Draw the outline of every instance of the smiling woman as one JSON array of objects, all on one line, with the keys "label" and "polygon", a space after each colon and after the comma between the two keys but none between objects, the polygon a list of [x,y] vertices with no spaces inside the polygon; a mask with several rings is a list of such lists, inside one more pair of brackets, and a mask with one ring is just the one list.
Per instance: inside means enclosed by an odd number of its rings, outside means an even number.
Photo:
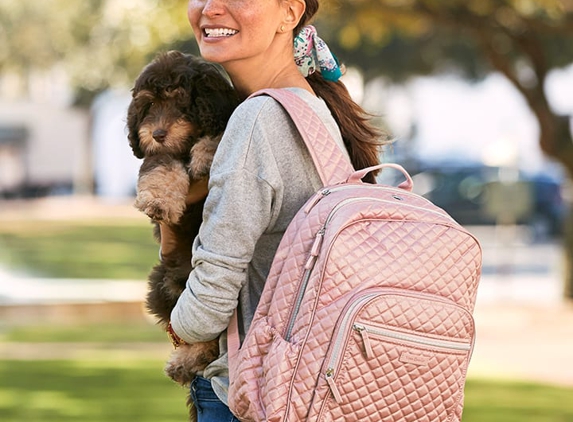
[{"label": "smiling woman", "polygon": [[[189,0],[188,17],[203,58],[222,65],[242,101],[230,118],[212,164],[201,229],[193,244],[192,270],[186,285],[171,315],[172,331],[187,344],[219,339],[220,356],[206,368],[191,386],[191,393],[200,421],[235,420],[227,405],[229,387],[226,331],[232,314],[237,311],[241,322],[239,330],[243,336],[249,328],[281,237],[297,211],[322,185],[318,172],[300,134],[282,106],[268,96],[250,97],[255,92],[267,88],[288,90],[307,104],[325,128],[326,149],[340,150],[358,169],[378,164],[382,135],[370,123],[370,116],[351,99],[345,86],[338,80],[342,73],[337,60],[311,26],[305,27],[318,10],[318,0]],[[162,252],[164,260],[177,243],[171,227],[161,223]],[[370,174],[367,181],[372,182],[375,174]]]}]

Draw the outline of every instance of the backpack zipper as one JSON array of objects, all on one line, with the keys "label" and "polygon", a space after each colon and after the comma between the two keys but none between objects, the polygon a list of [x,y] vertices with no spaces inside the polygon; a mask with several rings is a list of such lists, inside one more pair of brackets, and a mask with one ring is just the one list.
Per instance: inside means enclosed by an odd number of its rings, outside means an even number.
[{"label": "backpack zipper", "polygon": [[372,189],[373,187],[384,188],[384,189],[396,192],[398,194],[408,196],[414,199],[421,199],[431,204],[432,203],[428,199],[409,191],[396,187],[384,185],[375,185],[367,184],[363,185],[345,184],[331,187],[327,187],[322,189],[314,195],[314,198],[310,201],[308,203],[304,209],[305,213],[309,213],[312,208],[321,200],[332,193],[349,189],[363,188],[368,189]]},{"label": "backpack zipper", "polygon": [[300,309],[312,270],[314,266],[325,232],[324,225],[318,232],[312,245],[310,255],[305,265],[305,271],[304,271],[301,285],[297,293],[292,315],[287,326],[284,337],[286,341],[289,341],[291,336],[296,317]]},{"label": "backpack zipper", "polygon": [[[374,201],[386,203],[394,203],[391,201],[379,198],[365,197],[357,198],[346,198],[336,205],[330,212],[325,222],[317,233],[308,259],[306,263],[301,285],[299,288],[292,312],[283,337],[286,341],[290,341],[296,317],[300,309],[308,284],[317,257],[328,225],[333,218],[336,212],[341,208],[350,203],[362,201]],[[449,215],[433,210],[421,207],[405,203],[402,205],[413,209],[417,209],[444,217],[457,224]],[[342,186],[337,188],[323,190],[317,195],[327,196],[335,190],[340,190],[356,186]],[[319,201],[311,201],[315,203]]]},{"label": "backpack zipper", "polygon": [[[395,202],[385,199],[376,198],[370,197],[360,197],[358,198],[348,198],[344,200],[339,203],[333,208],[328,216],[326,221],[322,227],[326,229],[327,224],[331,221],[336,211],[340,208],[352,202],[356,202],[364,200],[374,201],[383,203],[394,204]],[[412,209],[420,210],[446,218],[450,221],[458,224],[452,217],[445,213],[438,211],[426,208],[419,206],[406,203],[402,203],[401,205]]]},{"label": "backpack zipper", "polygon": [[[466,351],[471,350],[471,343],[432,339],[417,335],[408,334],[398,331],[386,328],[376,327],[358,323],[354,323],[352,328],[361,335],[365,344],[371,341],[368,334],[400,340],[427,346],[453,350]],[[366,346],[370,351],[372,351],[370,343]]]}]

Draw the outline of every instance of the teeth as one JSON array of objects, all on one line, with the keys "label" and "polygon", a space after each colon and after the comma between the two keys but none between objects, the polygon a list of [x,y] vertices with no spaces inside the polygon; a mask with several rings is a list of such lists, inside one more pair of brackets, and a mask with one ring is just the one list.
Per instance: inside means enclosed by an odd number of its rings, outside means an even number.
[{"label": "teeth", "polygon": [[209,37],[225,37],[233,35],[237,33],[238,31],[230,29],[225,28],[207,29],[206,27],[205,32],[208,38]]}]

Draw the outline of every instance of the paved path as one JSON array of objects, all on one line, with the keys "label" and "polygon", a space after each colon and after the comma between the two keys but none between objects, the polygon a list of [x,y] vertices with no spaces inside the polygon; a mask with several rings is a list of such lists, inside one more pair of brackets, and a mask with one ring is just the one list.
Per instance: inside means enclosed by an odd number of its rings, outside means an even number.
[{"label": "paved path", "polygon": [[569,386],[573,387],[573,307],[564,305],[548,306],[538,306],[507,302],[494,304],[478,305],[475,312],[477,336],[476,343],[468,375],[475,377],[487,377],[536,381]]},{"label": "paved path", "polygon": [[[475,312],[477,339],[468,376],[475,377],[528,380],[573,387],[573,306],[568,306],[561,302],[559,283],[551,279],[540,277],[521,280],[484,276]],[[37,345],[31,344],[0,343],[0,359],[94,358],[103,359],[126,358],[143,358],[166,359],[169,352],[168,342],[161,344],[94,344],[90,343]],[[123,300],[127,297],[133,301],[141,301],[144,295],[142,286],[133,282],[107,282],[108,289],[97,289],[98,280],[75,293],[89,294],[91,300],[98,298],[106,301]],[[27,300],[41,300],[40,296],[44,290],[53,296],[53,291],[62,291],[53,279],[47,287],[37,280],[20,280],[19,300],[24,300],[27,287],[36,287],[35,296],[29,295]],[[67,301],[75,302],[81,298],[72,298],[69,290],[63,289],[68,292]],[[534,292],[538,292],[537,301]]]}]

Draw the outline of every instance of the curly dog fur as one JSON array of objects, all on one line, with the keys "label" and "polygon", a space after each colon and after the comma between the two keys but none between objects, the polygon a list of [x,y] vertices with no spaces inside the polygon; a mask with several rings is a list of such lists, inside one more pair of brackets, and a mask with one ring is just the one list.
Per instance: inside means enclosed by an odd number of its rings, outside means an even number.
[{"label": "curly dog fur", "polygon": [[[160,241],[158,221],[169,224],[173,229],[178,242],[178,250],[153,268],[149,276],[146,306],[164,329],[168,326],[171,312],[186,284],[191,268],[191,246],[200,226],[204,201],[188,205],[185,201],[191,181],[206,178],[217,146],[229,118],[239,101],[235,91],[215,66],[196,57],[176,51],[171,51],[157,56],[139,75],[132,90],[132,98],[127,115],[128,139],[135,156],[144,159],[139,171],[135,207],[148,215],[155,224],[154,231],[156,239]],[[193,380],[196,374],[218,357],[218,339],[209,342],[179,346],[173,352],[165,368],[167,375],[180,384],[187,385]],[[190,417],[192,421],[197,417],[189,397]]]}]

